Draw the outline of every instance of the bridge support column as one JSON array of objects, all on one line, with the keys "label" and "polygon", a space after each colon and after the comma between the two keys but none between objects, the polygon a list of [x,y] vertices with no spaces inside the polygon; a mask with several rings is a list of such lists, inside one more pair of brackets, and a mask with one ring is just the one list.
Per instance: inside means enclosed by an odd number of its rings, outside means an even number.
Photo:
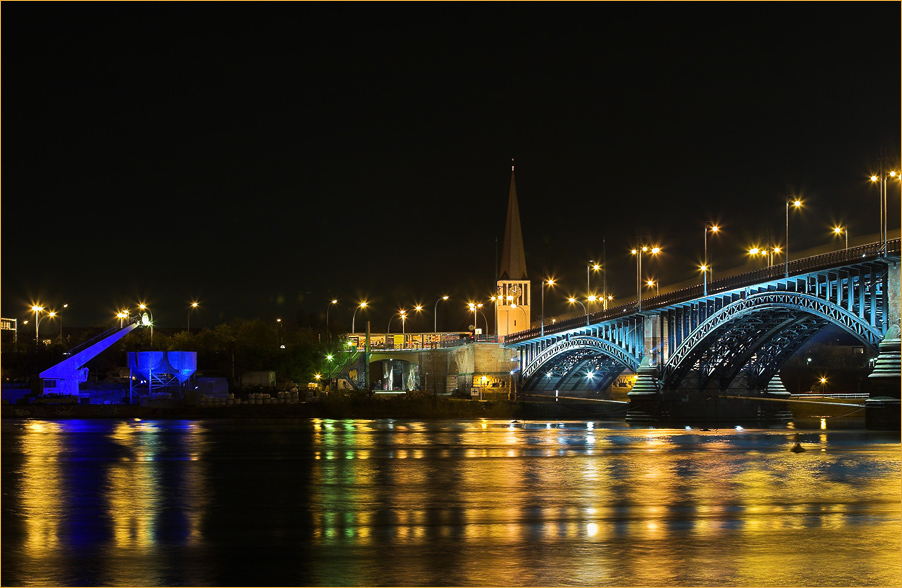
[{"label": "bridge support column", "polygon": [[643,422],[660,420],[668,415],[662,415],[662,397],[659,376],[661,333],[661,319],[659,315],[645,315],[643,322],[644,332],[644,354],[637,371],[637,375],[632,388],[628,393],[629,407],[625,417],[628,422]]},{"label": "bridge support column", "polygon": [[900,316],[902,304],[900,300],[900,262],[894,262],[889,264],[885,287],[887,300],[886,312],[887,332],[879,347],[879,352],[873,371],[868,377],[871,387],[870,396],[866,401],[866,427],[870,429],[881,429],[900,430],[900,409],[902,405],[900,398],[900,384],[902,384],[902,357],[899,352],[902,347],[902,328],[900,328]]}]

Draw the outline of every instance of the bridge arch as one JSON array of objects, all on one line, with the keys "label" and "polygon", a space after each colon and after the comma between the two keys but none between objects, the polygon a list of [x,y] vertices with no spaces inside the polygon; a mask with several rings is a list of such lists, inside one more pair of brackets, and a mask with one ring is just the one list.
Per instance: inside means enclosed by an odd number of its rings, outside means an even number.
[{"label": "bridge arch", "polygon": [[596,389],[604,389],[625,369],[638,370],[639,359],[626,349],[598,337],[579,335],[564,339],[546,348],[524,367],[521,373],[522,390],[557,389],[573,389],[584,375],[577,375],[585,373],[590,381],[585,386]]},{"label": "bridge arch", "polygon": [[670,356],[661,373],[663,389],[676,389],[691,369],[698,372],[698,387],[703,388],[713,379],[724,390],[743,369],[750,375],[750,386],[763,388],[787,359],[814,335],[830,324],[836,325],[857,338],[875,353],[882,338],[882,332],[863,318],[836,304],[808,294],[789,291],[769,291],[748,296],[724,307],[707,319],[685,339]]}]

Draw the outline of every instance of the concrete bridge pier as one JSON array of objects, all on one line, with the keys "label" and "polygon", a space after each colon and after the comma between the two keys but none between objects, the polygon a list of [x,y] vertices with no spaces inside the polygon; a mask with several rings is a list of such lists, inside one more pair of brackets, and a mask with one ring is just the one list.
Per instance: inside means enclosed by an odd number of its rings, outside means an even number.
[{"label": "concrete bridge pier", "polygon": [[629,406],[626,416],[627,422],[679,422],[683,423],[704,422],[786,422],[793,417],[785,403],[771,400],[788,400],[790,395],[776,375],[763,389],[749,386],[746,376],[737,377],[724,391],[713,381],[700,389],[698,373],[690,372],[676,389],[662,389],[660,377],[660,367],[668,358],[670,351],[667,344],[666,325],[659,316],[648,316],[644,322],[644,348],[648,351],[641,361],[633,387],[628,394]]},{"label": "concrete bridge pier", "polygon": [[871,387],[870,396],[865,402],[866,428],[873,429],[899,430],[902,405],[900,398],[900,387],[902,387],[902,359],[900,359],[900,347],[902,347],[902,316],[902,300],[900,300],[900,261],[889,263],[886,286],[887,294],[886,306],[887,332],[879,346],[879,352],[873,371],[868,377]]}]

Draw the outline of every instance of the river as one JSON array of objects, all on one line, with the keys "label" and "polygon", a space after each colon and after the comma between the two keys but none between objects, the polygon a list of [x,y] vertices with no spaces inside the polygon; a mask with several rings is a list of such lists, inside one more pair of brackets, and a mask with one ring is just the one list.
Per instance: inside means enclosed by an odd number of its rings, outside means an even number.
[{"label": "river", "polygon": [[[899,434],[852,428],[740,428],[702,429],[637,427],[620,422],[471,420],[85,420],[55,421],[3,419],[2,428],[2,582],[4,586],[502,586],[896,586],[902,584],[902,483]],[[796,433],[805,452],[792,452]]]}]

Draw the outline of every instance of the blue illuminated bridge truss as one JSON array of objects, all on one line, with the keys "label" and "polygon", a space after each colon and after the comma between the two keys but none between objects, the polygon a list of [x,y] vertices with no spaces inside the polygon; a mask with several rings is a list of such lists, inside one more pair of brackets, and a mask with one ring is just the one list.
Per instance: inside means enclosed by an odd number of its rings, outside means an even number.
[{"label": "blue illuminated bridge truss", "polygon": [[[556,390],[604,390],[625,370],[635,372],[643,361],[657,365],[660,389],[675,389],[687,386],[726,388],[742,373],[752,388],[764,389],[786,360],[823,328],[833,324],[848,332],[874,353],[887,331],[889,264],[899,262],[900,242],[897,238],[882,248],[876,243],[789,262],[788,273],[783,266],[774,266],[710,283],[706,295],[701,285],[645,299],[640,312],[634,303],[555,323],[512,334],[505,343],[519,351],[521,389],[536,392]],[[650,340],[655,348],[645,349]],[[647,336],[652,325],[654,336]]]}]

